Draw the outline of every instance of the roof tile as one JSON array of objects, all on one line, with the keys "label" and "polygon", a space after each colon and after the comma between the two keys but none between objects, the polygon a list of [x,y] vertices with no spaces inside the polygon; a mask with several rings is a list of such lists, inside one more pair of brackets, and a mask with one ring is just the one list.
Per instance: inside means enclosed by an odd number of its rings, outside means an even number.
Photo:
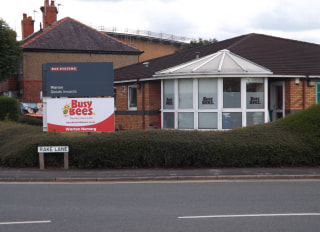
[{"label": "roof tile", "polygon": [[147,67],[140,63],[120,68],[115,70],[115,81],[121,81],[148,78],[151,78],[154,73],[195,59],[197,52],[202,57],[212,54],[224,49],[227,49],[236,54],[270,70],[275,74],[290,74],[305,75],[309,74],[320,75],[320,45],[316,44],[282,38],[267,35],[251,33],[251,34],[243,35],[212,44],[199,47],[146,61],[143,62],[149,62],[149,66]]},{"label": "roof tile", "polygon": [[58,21],[49,27],[45,29],[39,33],[35,33],[34,35],[25,39],[22,46],[26,50],[47,50],[70,51],[89,51],[95,53],[126,53],[141,54],[143,51],[128,45],[114,38],[85,25],[69,17],[63,19]]}]

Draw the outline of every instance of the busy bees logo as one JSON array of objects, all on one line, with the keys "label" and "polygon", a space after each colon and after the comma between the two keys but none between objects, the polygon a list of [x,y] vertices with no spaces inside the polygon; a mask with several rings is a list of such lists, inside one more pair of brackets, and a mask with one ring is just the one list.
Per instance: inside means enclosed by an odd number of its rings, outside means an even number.
[{"label": "busy bees logo", "polygon": [[63,112],[64,116],[86,116],[95,115],[95,113],[93,111],[92,105],[92,101],[84,101],[72,100],[71,103],[72,104],[66,103],[63,108]]}]

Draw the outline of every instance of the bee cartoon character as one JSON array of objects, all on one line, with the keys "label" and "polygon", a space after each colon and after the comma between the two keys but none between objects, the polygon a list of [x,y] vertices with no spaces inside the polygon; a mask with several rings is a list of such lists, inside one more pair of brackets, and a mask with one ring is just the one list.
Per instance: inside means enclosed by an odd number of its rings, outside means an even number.
[{"label": "bee cartoon character", "polygon": [[70,108],[69,104],[65,104],[67,105],[64,105],[63,112],[63,114],[67,114],[69,112]]}]

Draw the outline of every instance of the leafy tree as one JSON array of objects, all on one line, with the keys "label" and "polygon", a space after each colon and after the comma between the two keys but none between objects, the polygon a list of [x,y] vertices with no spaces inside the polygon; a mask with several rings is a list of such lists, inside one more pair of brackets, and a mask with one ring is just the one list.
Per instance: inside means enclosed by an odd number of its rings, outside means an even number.
[{"label": "leafy tree", "polygon": [[16,40],[16,32],[9,28],[8,24],[2,19],[0,17],[0,81],[4,81],[6,80],[18,70],[21,51],[20,43]]},{"label": "leafy tree", "polygon": [[214,38],[215,39],[204,40],[201,38],[199,38],[197,42],[197,40],[193,40],[188,44],[182,46],[178,51],[179,53],[179,51],[183,51],[188,49],[201,46],[211,44],[219,41]]}]

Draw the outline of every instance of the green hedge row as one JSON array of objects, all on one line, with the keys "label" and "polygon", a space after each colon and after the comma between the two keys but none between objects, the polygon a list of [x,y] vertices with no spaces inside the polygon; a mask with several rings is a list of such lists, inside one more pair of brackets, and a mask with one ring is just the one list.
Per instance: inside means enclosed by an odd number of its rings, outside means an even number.
[{"label": "green hedge row", "polygon": [[[0,123],[0,165],[12,167],[38,167],[39,163],[37,150],[37,146],[70,146],[69,159],[70,166],[77,168],[183,168],[216,167],[268,167],[291,166],[320,166],[320,104],[307,110],[288,116],[284,119],[271,123],[248,127],[225,132],[209,131],[150,130],[138,131],[123,131],[112,133],[97,133],[89,135],[85,133],[74,134],[48,133],[42,133],[42,127],[10,123]],[[63,154],[46,154],[45,166],[63,166]]]},{"label": "green hedge row", "polygon": [[17,121],[19,117],[19,107],[18,102],[15,98],[11,98],[2,96],[0,98],[0,120],[6,120]]},{"label": "green hedge row", "polygon": [[[278,123],[268,127],[264,126],[225,132],[169,131],[129,131],[106,134],[99,134],[71,136],[56,134],[49,134],[31,139],[12,155],[2,156],[1,162],[3,166],[18,167],[35,167],[39,166],[38,159],[37,146],[43,146],[48,145],[53,146],[68,145],[70,149],[69,157],[70,166],[78,168],[181,168],[204,167],[248,167],[303,166],[312,166],[319,165],[320,157],[319,151],[315,151],[313,147],[293,134],[283,132],[274,134],[275,130],[279,131],[283,130]],[[46,154],[46,166],[63,166],[63,156],[58,154]]]}]

